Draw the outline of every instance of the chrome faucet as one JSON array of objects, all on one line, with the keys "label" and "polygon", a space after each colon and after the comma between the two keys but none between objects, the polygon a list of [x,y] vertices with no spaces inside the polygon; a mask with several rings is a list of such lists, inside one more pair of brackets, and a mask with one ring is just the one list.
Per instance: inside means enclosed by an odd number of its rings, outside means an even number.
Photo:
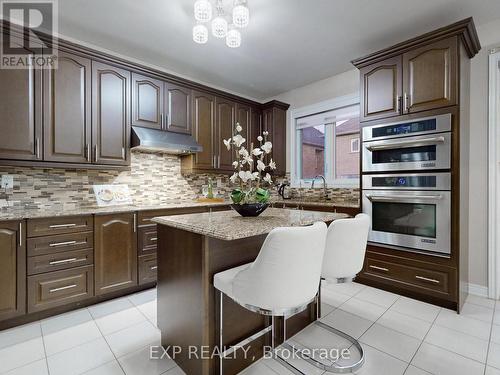
[{"label": "chrome faucet", "polygon": [[328,198],[327,188],[326,179],[323,175],[316,175],[312,181],[311,189],[315,188],[314,187],[315,181],[317,178],[321,178],[323,181],[323,188],[324,192],[323,194],[323,198],[327,200]]}]

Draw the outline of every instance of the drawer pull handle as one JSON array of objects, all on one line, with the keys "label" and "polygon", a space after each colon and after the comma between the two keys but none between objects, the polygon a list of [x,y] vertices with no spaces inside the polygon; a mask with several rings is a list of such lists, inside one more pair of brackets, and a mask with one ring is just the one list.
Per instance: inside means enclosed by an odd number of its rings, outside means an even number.
[{"label": "drawer pull handle", "polygon": [[159,267],[157,266],[154,266],[150,267],[150,271],[151,269],[152,271],[157,269]]},{"label": "drawer pull handle", "polygon": [[381,271],[388,272],[389,270],[390,269],[382,267],[371,265],[370,264],[369,268]]},{"label": "drawer pull handle", "polygon": [[440,284],[440,281],[435,279],[427,278],[422,276],[416,275],[415,278],[419,280],[430,282],[436,284]]},{"label": "drawer pull handle", "polygon": [[76,226],[76,224],[72,223],[74,224],[64,224],[50,225],[49,229],[50,228],[53,229],[68,228]]},{"label": "drawer pull handle", "polygon": [[49,265],[57,265],[61,264],[74,262],[78,260],[77,258],[68,258],[63,260],[53,261],[49,262]]},{"label": "drawer pull handle", "polygon": [[49,247],[55,247],[71,245],[77,244],[77,241],[69,241],[65,242],[53,243],[49,244]]},{"label": "drawer pull handle", "polygon": [[159,239],[156,237],[154,237],[149,240],[153,241],[157,241]]},{"label": "drawer pull handle", "polygon": [[62,287],[51,289],[50,288],[49,293],[52,293],[64,290],[71,289],[77,287],[77,284],[73,284],[71,285],[70,285]]}]

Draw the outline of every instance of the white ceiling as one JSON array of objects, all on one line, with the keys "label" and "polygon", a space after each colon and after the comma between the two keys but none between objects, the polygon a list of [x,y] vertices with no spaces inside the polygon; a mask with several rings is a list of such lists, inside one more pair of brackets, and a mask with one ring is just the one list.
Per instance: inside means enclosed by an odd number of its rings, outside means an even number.
[{"label": "white ceiling", "polygon": [[[193,7],[194,0],[59,0],[59,33],[66,36],[126,55],[200,81],[257,99],[262,100],[352,68],[350,60],[472,15],[477,26],[500,17],[500,0],[248,0],[251,16],[250,26],[243,30],[242,46],[237,49],[227,48],[223,41],[210,37],[207,45],[197,45],[192,41]],[[229,6],[233,0],[223,0]]]}]

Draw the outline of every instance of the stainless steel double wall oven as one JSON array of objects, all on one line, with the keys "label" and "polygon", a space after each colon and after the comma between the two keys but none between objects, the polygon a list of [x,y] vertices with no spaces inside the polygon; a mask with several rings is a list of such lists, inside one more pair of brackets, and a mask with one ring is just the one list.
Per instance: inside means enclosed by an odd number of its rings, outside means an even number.
[{"label": "stainless steel double wall oven", "polygon": [[363,211],[373,219],[369,238],[371,242],[390,245],[408,250],[428,252],[443,255],[450,255],[451,248],[451,113],[400,122],[364,127],[363,132],[362,163],[362,199]]}]

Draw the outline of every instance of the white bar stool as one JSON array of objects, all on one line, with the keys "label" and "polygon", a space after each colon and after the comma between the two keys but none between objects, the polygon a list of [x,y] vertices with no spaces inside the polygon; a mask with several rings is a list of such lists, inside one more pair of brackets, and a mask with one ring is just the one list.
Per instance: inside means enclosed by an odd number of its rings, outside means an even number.
[{"label": "white bar stool", "polygon": [[[220,375],[223,373],[223,359],[233,353],[235,347],[243,346],[272,330],[272,345],[274,349],[274,316],[288,317],[306,309],[309,303],[316,299],[321,276],[327,229],[326,223],[318,222],[310,226],[274,228],[267,236],[255,261],[248,264],[218,273],[214,277],[214,286],[220,293],[220,315],[219,350],[223,351],[223,299],[225,295],[240,305],[253,312],[272,317],[272,325],[249,338],[244,340],[221,354],[220,367]],[[286,341],[286,324],[284,324],[284,338]]]},{"label": "white bar stool", "polygon": [[[322,280],[327,280],[339,284],[341,283],[352,282],[353,278],[362,270],[366,251],[367,241],[370,224],[370,217],[365,214],[358,214],[355,218],[349,219],[340,219],[331,223],[328,229],[325,251],[322,270]],[[314,324],[346,339],[359,351],[360,359],[353,364],[345,365],[341,365],[335,362],[329,363],[321,362],[311,357],[304,354],[304,348],[293,346],[286,342],[283,343],[283,347],[298,354],[305,360],[316,367],[328,372],[341,373],[351,373],[361,368],[364,363],[365,358],[363,349],[357,340],[350,336],[320,321],[318,317]]]}]

